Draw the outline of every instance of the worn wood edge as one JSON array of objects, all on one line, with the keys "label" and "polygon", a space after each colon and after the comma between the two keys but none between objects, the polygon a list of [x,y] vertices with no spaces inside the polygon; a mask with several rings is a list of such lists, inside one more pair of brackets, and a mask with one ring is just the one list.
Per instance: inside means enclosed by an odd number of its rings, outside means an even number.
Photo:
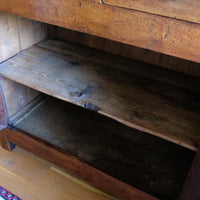
[{"label": "worn wood edge", "polygon": [[101,189],[109,194],[112,194],[121,199],[125,200],[129,200],[134,198],[136,200],[156,200],[157,198],[151,196],[127,184],[117,180],[110,176],[84,163],[79,160],[73,156],[69,154],[65,154],[54,149],[46,145],[39,140],[37,141],[25,134],[18,131],[13,130],[9,128],[2,130],[2,131],[6,136],[9,141],[15,144],[20,146],[25,149],[51,162],[67,170],[74,175],[79,177],[85,180],[100,189]]},{"label": "worn wood edge", "polygon": [[[46,1],[40,1],[40,5],[37,5],[37,3],[31,4],[30,1],[24,0],[20,2],[12,0],[3,0],[0,6],[0,10],[6,12],[22,16],[28,18],[63,27],[78,31],[83,32],[128,44],[166,54],[200,63],[199,42],[198,43],[199,32],[197,31],[199,24],[192,23],[180,20],[165,17],[148,13],[143,13],[136,11],[112,6],[84,0],[67,1],[60,3],[62,2],[49,2],[48,7],[47,6]],[[125,32],[120,28],[113,25],[115,24],[111,21],[119,18],[119,14],[121,18],[120,24],[123,24],[123,28],[129,31]],[[147,24],[142,27],[140,22],[134,22],[134,25],[130,31],[130,20],[132,21],[136,17]],[[59,11],[62,11],[63,7],[66,7],[65,13]],[[107,32],[109,26],[112,33]],[[184,37],[176,37],[182,33]],[[190,39],[190,51],[188,51],[189,41]],[[87,17],[89,12],[93,16]],[[173,26],[169,32],[170,25],[174,25]],[[24,5],[22,10],[20,5]],[[108,19],[108,15],[113,17]],[[154,27],[152,31],[152,23]],[[58,17],[58,12],[61,15]],[[134,38],[132,36],[134,32]],[[44,9],[46,13],[44,14]],[[64,19],[68,18],[68,20]]]},{"label": "worn wood edge", "polygon": [[184,184],[183,189],[178,199],[179,200],[199,200],[200,198],[200,189],[199,191],[200,183],[200,150],[198,150],[195,157],[189,172]]}]

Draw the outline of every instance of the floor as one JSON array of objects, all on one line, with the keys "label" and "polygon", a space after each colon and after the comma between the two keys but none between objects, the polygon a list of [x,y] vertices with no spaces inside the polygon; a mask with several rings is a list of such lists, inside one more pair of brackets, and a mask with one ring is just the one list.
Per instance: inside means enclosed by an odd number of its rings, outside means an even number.
[{"label": "floor", "polygon": [[54,165],[26,151],[19,147],[17,147],[11,152],[9,152],[0,147],[0,186],[1,186],[18,196],[24,200],[117,200],[110,196],[80,180],[72,176],[65,171]]}]

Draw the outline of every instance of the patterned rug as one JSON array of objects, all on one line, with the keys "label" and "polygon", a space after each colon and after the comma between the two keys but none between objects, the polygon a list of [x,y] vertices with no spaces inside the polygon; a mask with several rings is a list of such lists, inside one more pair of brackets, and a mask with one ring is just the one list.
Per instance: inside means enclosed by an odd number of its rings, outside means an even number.
[{"label": "patterned rug", "polygon": [[1,187],[0,188],[0,200],[21,200],[21,199],[8,191]]}]

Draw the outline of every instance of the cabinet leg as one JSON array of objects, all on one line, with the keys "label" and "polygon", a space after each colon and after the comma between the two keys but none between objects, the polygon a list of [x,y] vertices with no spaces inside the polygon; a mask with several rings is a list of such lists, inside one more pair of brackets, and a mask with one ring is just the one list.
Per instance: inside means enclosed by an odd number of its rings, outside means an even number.
[{"label": "cabinet leg", "polygon": [[0,134],[0,140],[1,146],[5,149],[9,151],[11,151],[15,148],[15,144],[12,143],[8,141],[6,134],[4,131],[1,131]]}]

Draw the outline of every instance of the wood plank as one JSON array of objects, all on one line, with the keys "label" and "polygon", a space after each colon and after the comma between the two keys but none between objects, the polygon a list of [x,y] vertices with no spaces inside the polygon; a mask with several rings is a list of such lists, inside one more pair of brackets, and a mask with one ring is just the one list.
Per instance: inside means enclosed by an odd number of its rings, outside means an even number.
[{"label": "wood plank", "polygon": [[0,63],[15,55],[20,51],[19,40],[17,25],[17,20],[16,16],[9,14],[1,12],[0,13]]},{"label": "wood plank", "polygon": [[200,114],[199,109],[199,92],[193,91],[138,75],[130,72],[109,66],[92,62],[79,57],[71,56],[63,48],[61,53],[48,47],[48,39],[46,44],[46,42],[39,44],[24,51],[12,59],[2,64],[0,71],[1,76],[23,84],[47,94],[83,107],[97,111],[101,114],[112,118],[126,125],[171,141],[193,150],[197,150],[200,142],[199,129]]},{"label": "wood plank", "polygon": [[112,0],[103,0],[103,3],[115,6],[127,8],[131,9],[150,13],[168,17],[192,22],[196,23],[200,23],[200,2],[195,0],[187,0],[175,1],[171,0],[167,1],[159,0]]},{"label": "wood plank", "polygon": [[1,178],[0,181],[0,185],[7,189],[21,198],[25,200],[53,200],[57,199],[62,200],[74,200],[78,199],[87,200],[116,200],[114,197],[110,196],[72,176],[65,171],[61,171],[58,167],[24,150],[18,147],[12,152],[8,152],[0,147],[0,174]]},{"label": "wood plank", "polygon": [[187,199],[195,200],[199,200],[200,198],[199,184],[200,180],[200,170],[199,172],[200,166],[200,151],[198,151],[196,155],[194,160],[187,178],[184,185],[183,190],[179,197],[179,200],[189,200]]},{"label": "wood plank", "polygon": [[[79,32],[59,27],[53,26],[48,26],[49,34],[50,32],[49,38],[62,40],[69,41],[80,44],[97,49],[117,55],[123,56],[128,58],[135,59],[140,61],[145,62],[161,67],[188,74],[193,76],[200,77],[200,70],[199,63],[192,62],[190,61],[167,55],[141,48],[136,47],[111,40],[106,39],[84,33]],[[146,72],[145,67],[140,70]],[[151,73],[150,69],[147,73]],[[169,77],[173,76],[172,73]],[[172,78],[176,80],[177,78]],[[140,69],[138,66],[138,70]],[[177,76],[177,74],[173,74]]]},{"label": "wood plank", "polygon": [[192,23],[181,20],[173,19],[152,14],[136,11],[88,1],[85,0],[51,1],[47,4],[45,0],[38,1],[22,0],[1,0],[0,10],[14,14],[44,22],[79,31],[117,41],[155,51],[200,63],[200,39],[199,24]]},{"label": "wood plank", "polygon": [[134,197],[134,199],[154,200],[157,199],[153,197],[132,187],[111,177],[98,170],[97,170],[82,162],[73,156],[69,154],[67,155],[57,151],[48,146],[41,142],[37,141],[26,135],[13,130],[7,128],[3,130],[6,134],[9,140],[10,141],[43,158],[67,170],[71,173],[83,179],[108,193],[113,194],[121,199],[128,200]]},{"label": "wood plank", "polygon": [[60,100],[50,98],[44,103],[32,111],[24,117],[14,122],[13,126],[23,130],[68,152],[77,157],[83,162],[87,163],[94,167],[115,178],[159,198],[164,196],[168,199],[176,199],[181,190],[183,183],[188,172],[194,156],[194,152],[188,150],[150,135],[129,128],[115,121],[100,115],[72,105]]}]

